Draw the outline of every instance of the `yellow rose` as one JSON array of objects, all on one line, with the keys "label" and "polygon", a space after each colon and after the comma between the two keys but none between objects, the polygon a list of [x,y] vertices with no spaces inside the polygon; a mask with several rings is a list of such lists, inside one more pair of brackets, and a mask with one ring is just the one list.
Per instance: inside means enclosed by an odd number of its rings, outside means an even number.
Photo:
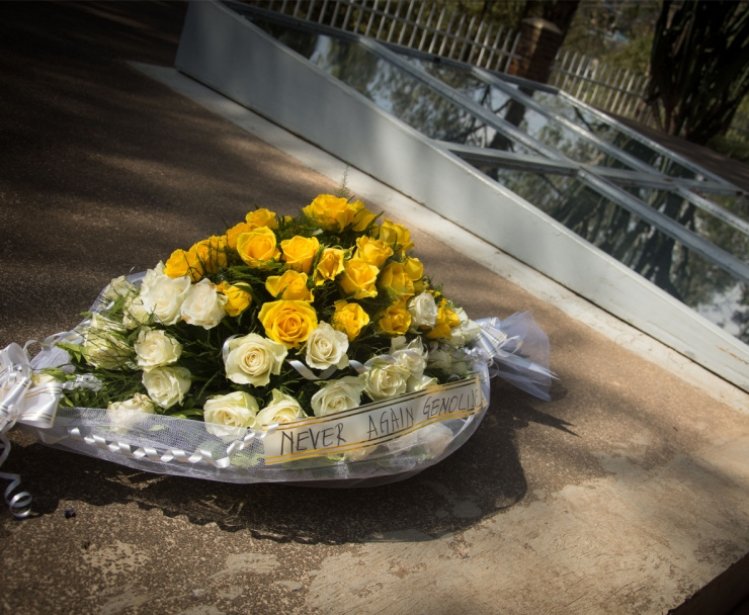
[{"label": "yellow rose", "polygon": [[411,239],[409,230],[405,227],[386,219],[379,228],[377,237],[384,242],[390,245],[395,249],[399,248],[403,252],[410,250],[413,246]]},{"label": "yellow rose", "polygon": [[344,271],[340,279],[340,285],[344,292],[356,299],[360,299],[377,296],[376,283],[379,269],[375,266],[358,259],[352,259],[344,263]]},{"label": "yellow rose", "polygon": [[244,284],[240,285],[232,285],[227,282],[223,281],[216,286],[217,290],[223,294],[227,299],[224,309],[227,314],[235,317],[242,313],[251,305],[252,299],[252,295],[246,288]]},{"label": "yellow rose", "polygon": [[415,282],[419,280],[423,277],[424,273],[424,269],[423,265],[419,259],[414,257],[407,257],[403,264],[405,271],[409,278]]},{"label": "yellow rose", "polygon": [[288,300],[313,301],[313,295],[307,286],[308,277],[307,274],[298,272],[294,270],[287,270],[280,276],[268,276],[265,286],[269,293],[275,298]]},{"label": "yellow rose", "polygon": [[237,250],[237,240],[240,234],[248,233],[257,227],[255,227],[245,222],[240,222],[226,230],[227,246],[233,250]]},{"label": "yellow rose", "polygon": [[354,216],[352,227],[354,231],[361,232],[365,231],[374,221],[376,219],[377,215],[367,209],[362,202],[358,200],[351,204],[355,209],[356,212]]},{"label": "yellow rose", "polygon": [[227,267],[227,238],[224,236],[215,236],[215,235],[195,243],[189,250],[201,263],[205,272],[211,274],[216,273],[221,269]]},{"label": "yellow rose", "polygon": [[407,273],[403,263],[391,262],[381,272],[378,282],[379,287],[399,297],[408,297],[414,295],[414,286],[413,282]]},{"label": "yellow rose", "polygon": [[314,237],[305,237],[297,235],[289,239],[285,240],[281,242],[281,247],[283,254],[283,259],[288,265],[292,269],[306,273],[310,272],[313,261],[320,247],[318,239]]},{"label": "yellow rose", "polygon": [[269,227],[260,227],[249,232],[240,234],[237,239],[237,251],[241,259],[247,264],[254,267],[265,267],[267,263],[278,259],[280,252],[277,247],[277,241],[275,233]]},{"label": "yellow rose", "polygon": [[460,325],[460,318],[456,312],[450,308],[448,301],[443,298],[440,302],[437,313],[435,325],[426,335],[429,339],[450,338],[452,329]]},{"label": "yellow rose", "polygon": [[197,282],[202,278],[204,271],[200,261],[194,253],[180,249],[173,251],[168,260],[165,262],[163,271],[165,275],[174,278],[185,276],[189,276],[193,282]]},{"label": "yellow rose", "polygon": [[246,223],[252,226],[252,228],[267,227],[274,230],[278,228],[278,222],[276,213],[265,208],[259,208],[246,214],[246,218],[245,219]]},{"label": "yellow rose", "polygon": [[390,246],[379,240],[364,236],[360,236],[356,241],[357,248],[354,257],[362,260],[379,268],[394,253]]},{"label": "yellow rose", "polygon": [[193,282],[198,282],[206,274],[212,274],[227,266],[227,241],[225,236],[213,236],[197,242],[186,251],[181,249],[175,250],[165,264],[164,273],[170,277],[190,276]]},{"label": "yellow rose", "polygon": [[339,300],[334,303],[335,311],[332,317],[332,325],[335,329],[346,333],[350,342],[358,337],[362,329],[370,322],[370,318],[366,311],[357,303]]},{"label": "yellow rose", "polygon": [[310,334],[318,325],[317,315],[314,309],[308,302],[293,300],[279,300],[263,304],[258,317],[265,330],[266,336],[272,340],[283,344],[288,348],[297,347],[306,341]]},{"label": "yellow rose", "polygon": [[303,214],[324,229],[330,231],[342,231],[352,224],[359,208],[350,202],[345,198],[327,194],[318,195],[308,206],[302,208]]},{"label": "yellow rose", "polygon": [[260,208],[246,214],[246,220],[238,223],[226,230],[227,244],[231,249],[235,250],[237,246],[237,239],[240,234],[247,233],[258,228],[265,227],[275,230],[278,226],[278,221],[275,213],[265,208]]},{"label": "yellow rose", "polygon": [[412,318],[407,308],[404,300],[393,304],[384,310],[380,315],[378,321],[378,326],[385,334],[394,336],[403,335],[409,330],[411,324]]},{"label": "yellow rose", "polygon": [[338,248],[325,248],[315,270],[313,279],[316,286],[323,284],[327,280],[334,280],[338,275],[344,271],[344,264],[345,250]]}]

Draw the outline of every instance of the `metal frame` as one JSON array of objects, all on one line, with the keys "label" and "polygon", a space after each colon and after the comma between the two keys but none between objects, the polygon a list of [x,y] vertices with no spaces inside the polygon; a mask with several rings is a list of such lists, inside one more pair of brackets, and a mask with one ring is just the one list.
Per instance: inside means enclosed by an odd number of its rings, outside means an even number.
[{"label": "metal frame", "polygon": [[[610,197],[614,201],[707,259],[712,263],[745,281],[749,281],[749,266],[722,249],[718,248],[695,233],[686,229],[667,216],[653,209],[648,205],[602,180],[593,173],[591,166],[578,163],[579,176],[585,183]],[[404,60],[397,54],[371,39],[355,35],[358,43],[427,85],[447,99],[467,110],[497,131],[531,149],[546,155],[549,159],[575,163],[562,154],[521,131],[517,128],[443,82]],[[520,92],[511,88],[497,86],[506,94],[515,100],[542,113],[552,121],[556,121],[571,129],[579,136],[613,156],[643,173],[643,180],[652,177],[662,180],[667,179],[665,175],[603,141],[586,133],[578,126],[561,117],[555,118],[540,105]],[[489,85],[497,85],[500,81],[482,69],[474,69],[473,73],[480,77]],[[720,210],[723,215],[722,220],[732,226],[733,215],[716,204],[710,204],[713,211]],[[701,198],[695,205],[701,206],[709,202]],[[673,182],[678,184],[678,179],[670,178]]]},{"label": "metal frame", "polygon": [[709,182],[722,186],[737,194],[743,194],[743,191],[723,178],[696,164],[678,153],[668,149],[659,143],[639,133],[625,124],[563,91],[559,90],[558,95],[574,106],[581,108],[613,126],[627,136],[649,147],[658,153],[674,161],[695,173],[709,179]]},{"label": "metal frame", "polygon": [[551,160],[539,157],[516,154],[491,149],[452,143],[444,141],[438,141],[443,147],[470,162],[485,163],[494,163],[509,168],[515,168],[540,172],[550,172],[567,175],[574,175],[582,171],[601,177],[616,185],[635,185],[674,192],[679,196],[745,235],[749,235],[749,223],[717,204],[693,192],[692,188],[699,187],[694,180],[678,180],[658,173],[646,174],[640,172],[582,164],[573,161]]},{"label": "metal frame", "polygon": [[[749,347],[626,267],[470,165],[459,154],[467,149],[433,141],[376,106],[373,102],[304,59],[225,6],[214,2],[197,2],[190,5],[177,56],[177,67],[184,73],[257,112],[409,196],[554,279],[749,391]],[[598,176],[557,154],[546,162],[582,177],[597,190],[613,196],[636,209],[649,207]],[[445,85],[411,65],[408,72],[439,91],[505,134],[507,128],[496,118],[489,118],[486,109],[452,92],[445,92]],[[396,62],[397,55],[380,44],[355,38],[381,58]],[[685,235],[687,241],[720,260],[725,254],[704,240]],[[747,266],[733,257],[722,262],[730,270],[747,277]],[[648,214],[654,222],[679,234],[691,232],[670,228],[675,222]],[[399,57],[398,65],[409,63]]]},{"label": "metal frame", "polygon": [[472,74],[483,81],[488,85],[495,87],[518,102],[542,115],[551,121],[559,124],[570,130],[582,139],[587,141],[631,168],[652,174],[653,170],[644,162],[622,151],[603,140],[589,133],[573,122],[551,111],[530,97],[519,91],[509,87],[493,74],[483,69],[472,67]]}]

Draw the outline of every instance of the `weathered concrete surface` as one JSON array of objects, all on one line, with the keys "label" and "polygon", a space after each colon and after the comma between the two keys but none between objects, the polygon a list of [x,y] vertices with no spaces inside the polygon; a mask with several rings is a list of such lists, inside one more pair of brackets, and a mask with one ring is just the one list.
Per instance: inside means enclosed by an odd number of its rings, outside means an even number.
[{"label": "weathered concrete surface", "polygon": [[[2,512],[0,611],[11,613],[459,613],[661,613],[675,608],[749,552],[749,416],[636,355],[452,249],[449,236],[434,237],[425,228],[413,230],[418,252],[450,296],[460,297],[471,315],[506,314],[530,308],[552,341],[552,366],[561,378],[549,404],[497,385],[486,421],[466,446],[445,462],[406,482],[374,489],[326,490],[263,485],[237,486],[150,475],[32,444],[19,430],[11,432],[14,448],[5,469],[22,473],[25,487],[35,494],[38,517],[18,524]],[[171,65],[183,7],[172,4],[31,5],[0,4],[0,104],[0,213],[3,232],[0,256],[0,346],[70,328],[110,276],[151,266],[176,246],[184,246],[240,217],[248,207],[259,203],[289,214],[334,183],[129,68],[124,59]],[[706,597],[712,613],[726,612],[738,599],[740,588],[729,595]]]}]

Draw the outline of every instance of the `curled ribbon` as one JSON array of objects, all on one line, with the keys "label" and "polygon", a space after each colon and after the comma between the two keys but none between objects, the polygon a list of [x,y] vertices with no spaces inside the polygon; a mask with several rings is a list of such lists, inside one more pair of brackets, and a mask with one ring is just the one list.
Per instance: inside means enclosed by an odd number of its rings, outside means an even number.
[{"label": "curled ribbon", "polygon": [[[61,395],[61,386],[59,382],[53,382],[34,384],[32,377],[33,372],[26,350],[17,344],[12,343],[0,352],[0,448],[0,468],[10,453],[11,445],[5,434],[16,422],[39,428],[49,428],[53,425],[59,399]],[[31,494],[24,491],[14,493],[20,485],[20,478],[17,474],[0,472],[0,478],[10,482],[4,493],[5,500],[14,518],[21,519],[30,515]]]},{"label": "curled ribbon", "polygon": [[551,380],[557,378],[549,368],[549,343],[546,335],[535,322],[528,312],[514,314],[503,321],[496,317],[480,319],[476,321],[480,328],[478,348],[489,360],[494,362],[494,374],[532,395],[547,401],[551,399],[549,392]]}]

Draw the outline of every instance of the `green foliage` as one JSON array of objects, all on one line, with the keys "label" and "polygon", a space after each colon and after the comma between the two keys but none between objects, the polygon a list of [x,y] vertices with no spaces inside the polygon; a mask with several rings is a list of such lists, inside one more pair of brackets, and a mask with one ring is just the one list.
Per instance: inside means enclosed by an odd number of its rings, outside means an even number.
[{"label": "green foliage", "polygon": [[644,73],[648,73],[654,26],[659,10],[659,3],[655,0],[636,2],[619,0],[615,2],[605,2],[601,0],[596,0],[581,3],[564,44],[565,49],[579,52],[616,68],[623,68]]},{"label": "green foliage", "polygon": [[682,2],[664,0],[656,28],[651,57],[651,78],[648,99],[663,129],[672,134],[683,136],[692,142],[704,144],[717,135],[725,134],[742,100],[749,90],[749,3],[722,0]]},{"label": "green foliage", "polygon": [[721,135],[717,135],[708,142],[709,147],[719,153],[738,161],[749,163],[749,142],[736,137]]},{"label": "green foliage", "polygon": [[513,28],[517,28],[526,4],[525,0],[458,0],[457,4],[454,0],[437,0],[435,4],[452,9],[456,8],[461,13],[471,17],[475,16],[490,24]]},{"label": "green foliage", "polygon": [[653,31],[645,31],[621,45],[601,55],[601,61],[605,63],[619,68],[623,68],[646,75],[649,71],[650,59],[653,37]]}]

